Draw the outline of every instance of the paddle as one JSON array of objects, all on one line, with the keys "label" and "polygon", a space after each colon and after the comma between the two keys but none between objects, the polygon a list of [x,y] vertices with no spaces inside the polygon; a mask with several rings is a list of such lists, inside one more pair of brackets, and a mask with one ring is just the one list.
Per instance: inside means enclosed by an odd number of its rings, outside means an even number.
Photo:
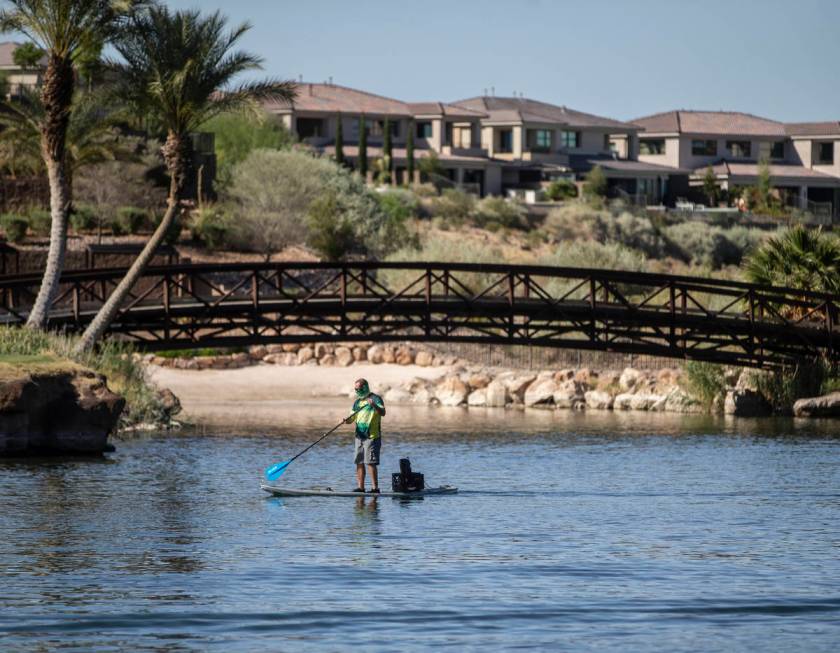
[{"label": "paddle", "polygon": [[280,477],[291,463],[295,460],[335,431],[347,420],[355,416],[362,408],[352,413],[349,417],[344,419],[314,442],[287,461],[277,463],[266,469],[265,476],[269,481],[273,481]]}]

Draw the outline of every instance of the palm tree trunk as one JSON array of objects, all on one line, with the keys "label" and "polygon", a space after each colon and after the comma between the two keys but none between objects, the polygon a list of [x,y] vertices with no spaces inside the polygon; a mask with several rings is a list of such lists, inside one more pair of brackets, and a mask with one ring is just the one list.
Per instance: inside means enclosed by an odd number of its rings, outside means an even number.
[{"label": "palm tree trunk", "polygon": [[41,130],[41,143],[42,155],[47,168],[50,190],[51,229],[49,250],[41,286],[27,321],[27,327],[43,329],[47,322],[48,313],[57,293],[65,259],[68,216],[70,207],[70,181],[65,158],[66,136],[74,87],[74,77],[71,59],[52,55],[48,62],[41,93],[44,106],[44,120]]},{"label": "palm tree trunk", "polygon": [[127,296],[152,259],[180,211],[181,193],[183,187],[185,166],[188,155],[185,140],[179,135],[170,132],[166,143],[162,149],[171,177],[167,209],[155,231],[123,278],[100,309],[81,337],[75,348],[75,353],[81,353],[92,348],[104,334]]}]

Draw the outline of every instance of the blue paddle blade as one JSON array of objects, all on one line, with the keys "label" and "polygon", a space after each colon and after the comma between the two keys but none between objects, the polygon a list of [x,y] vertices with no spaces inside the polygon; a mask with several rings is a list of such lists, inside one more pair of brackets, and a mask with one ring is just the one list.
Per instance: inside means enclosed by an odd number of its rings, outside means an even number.
[{"label": "blue paddle blade", "polygon": [[273,481],[280,477],[288,466],[291,461],[287,461],[278,463],[266,469],[265,476],[269,481]]}]

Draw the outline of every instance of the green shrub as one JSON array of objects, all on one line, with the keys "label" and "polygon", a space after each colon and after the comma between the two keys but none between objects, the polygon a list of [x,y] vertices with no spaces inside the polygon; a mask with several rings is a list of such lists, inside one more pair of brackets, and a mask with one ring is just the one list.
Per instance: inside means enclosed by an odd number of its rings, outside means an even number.
[{"label": "green shrub", "polygon": [[727,265],[735,265],[739,264],[744,253],[742,249],[728,238],[725,231],[718,227],[714,227],[698,222],[686,222],[668,227],[664,230],[667,238],[683,251],[687,259],[699,264],[708,266],[713,269],[717,269]]},{"label": "green shrub", "polygon": [[122,225],[124,231],[131,234],[136,234],[148,224],[148,212],[141,208],[125,206],[117,209],[117,219]]},{"label": "green shrub", "polygon": [[51,229],[51,215],[49,211],[38,209],[34,209],[29,212],[29,228],[36,236],[49,236]]},{"label": "green shrub", "polygon": [[396,190],[390,190],[379,193],[376,196],[382,209],[392,220],[400,221],[404,221],[418,216],[420,209],[420,205],[416,195],[411,190],[398,189]]},{"label": "green shrub", "polygon": [[3,228],[7,238],[10,242],[17,243],[21,242],[25,239],[29,225],[28,219],[24,216],[13,214],[3,214],[0,218],[0,224]]},{"label": "green shrub", "polygon": [[545,194],[548,199],[552,201],[560,201],[577,197],[578,193],[576,185],[571,181],[562,179],[551,182],[545,191]]},{"label": "green shrub", "polygon": [[98,225],[97,215],[91,207],[83,205],[74,205],[70,218],[70,225],[76,233],[95,230]]},{"label": "green shrub", "polygon": [[221,207],[208,207],[195,212],[192,217],[191,228],[193,238],[200,241],[207,248],[213,250],[221,249],[231,244],[234,222],[231,216]]},{"label": "green shrub", "polygon": [[435,198],[432,202],[432,209],[433,215],[447,218],[466,219],[472,214],[476,205],[476,201],[474,196],[458,189],[447,189],[442,192],[440,197]]},{"label": "green shrub", "polygon": [[354,228],[345,217],[335,196],[329,195],[315,200],[310,207],[307,217],[308,230],[309,234],[308,243],[327,260],[334,261],[342,259],[355,247]]},{"label": "green shrub", "polygon": [[753,372],[752,376],[757,390],[771,405],[776,412],[790,412],[795,401],[801,398],[817,396],[821,394],[826,380],[830,378],[830,369],[823,360],[803,362],[795,366],[772,372]]},{"label": "green shrub", "polygon": [[499,226],[509,228],[522,228],[525,224],[527,210],[520,204],[514,201],[509,201],[503,198],[488,196],[479,201],[474,211],[473,218],[476,225],[480,227],[489,227],[494,224],[497,230]]},{"label": "green shrub", "polygon": [[437,197],[439,193],[435,185],[430,183],[420,183],[418,184],[414,184],[412,187],[413,192],[419,197]]},{"label": "green shrub", "polygon": [[108,221],[108,226],[114,237],[115,236],[123,236],[128,233],[125,225],[123,221],[118,218],[119,217],[114,216]]},{"label": "green shrub", "polygon": [[684,367],[685,374],[681,378],[681,383],[688,394],[708,409],[714,408],[715,402],[723,401],[727,388],[724,366],[718,364],[698,361],[688,361]]},{"label": "green shrub", "polygon": [[601,167],[596,165],[586,175],[583,187],[583,193],[586,198],[599,200],[605,198],[607,194],[608,186],[607,179]]}]

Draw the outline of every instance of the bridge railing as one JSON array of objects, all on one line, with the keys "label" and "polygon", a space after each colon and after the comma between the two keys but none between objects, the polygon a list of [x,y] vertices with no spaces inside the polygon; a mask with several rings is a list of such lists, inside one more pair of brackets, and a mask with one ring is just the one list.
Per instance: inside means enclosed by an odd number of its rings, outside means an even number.
[{"label": "bridge railing", "polygon": [[[433,341],[457,341],[573,347],[765,365],[818,354],[834,359],[840,349],[837,296],[785,288],[766,287],[734,281],[608,270],[481,264],[350,262],[344,263],[279,262],[275,263],[197,264],[149,268],[120,309],[111,331],[151,348],[298,340],[409,339]],[[51,311],[51,325],[69,331],[83,329],[125,273],[124,269],[66,272]],[[25,320],[41,279],[37,274],[0,277],[0,321],[12,324]]]}]

